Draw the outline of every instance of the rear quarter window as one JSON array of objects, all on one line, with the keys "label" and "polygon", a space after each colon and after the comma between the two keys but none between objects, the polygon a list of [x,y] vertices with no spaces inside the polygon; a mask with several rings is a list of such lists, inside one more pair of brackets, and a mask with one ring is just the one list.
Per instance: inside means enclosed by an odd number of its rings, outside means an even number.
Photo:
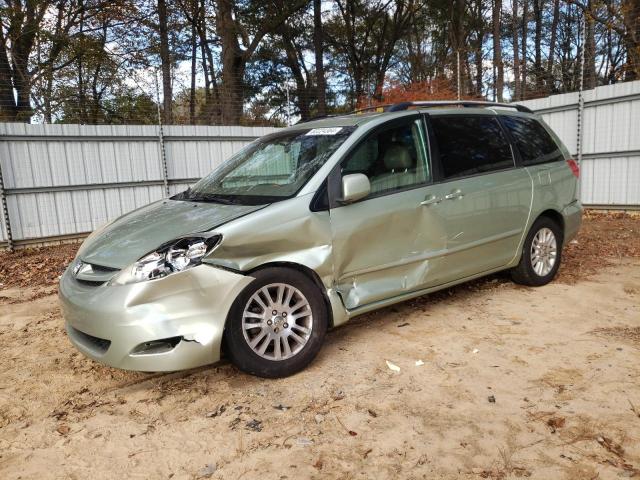
[{"label": "rear quarter window", "polygon": [[492,116],[469,116],[453,115],[451,116],[433,116],[430,121],[439,151],[443,178],[447,179],[466,176],[509,168],[514,166],[514,161],[511,149],[506,137],[496,118]]},{"label": "rear quarter window", "polygon": [[559,161],[564,159],[562,152],[559,147],[548,132],[539,121],[531,118],[526,118],[511,116],[502,116],[501,121],[512,137],[519,152],[524,166]]}]

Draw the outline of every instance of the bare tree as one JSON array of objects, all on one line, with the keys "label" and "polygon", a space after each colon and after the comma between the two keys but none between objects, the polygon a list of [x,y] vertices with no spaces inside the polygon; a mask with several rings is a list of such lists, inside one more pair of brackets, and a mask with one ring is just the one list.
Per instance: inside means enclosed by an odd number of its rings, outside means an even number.
[{"label": "bare tree", "polygon": [[314,18],[314,42],[317,97],[317,112],[318,116],[323,116],[327,114],[326,103],[326,84],[324,68],[324,35],[322,21],[322,0],[313,0]]},{"label": "bare tree", "polygon": [[500,37],[501,33],[500,29],[501,21],[502,0],[494,0],[493,9],[493,55],[494,67],[497,71],[497,75],[495,79],[495,85],[497,101],[501,102],[503,101],[504,81],[504,68],[502,58],[502,51]]},{"label": "bare tree", "polygon": [[527,51],[528,29],[528,8],[529,2],[525,0],[523,2],[522,29],[521,56],[522,57],[521,64],[521,72],[522,76],[521,89],[521,99],[526,99],[527,89]]},{"label": "bare tree", "polygon": [[553,16],[551,25],[551,29],[548,60],[547,63],[546,79],[547,85],[547,91],[551,92],[555,90],[553,69],[555,58],[555,53],[557,38],[557,34],[560,10],[560,0],[553,0],[554,7],[553,10]]},{"label": "bare tree", "polygon": [[165,0],[157,0],[158,22],[158,29],[160,40],[160,55],[162,75],[163,99],[163,122],[169,125],[172,121],[172,87],[171,64],[171,59],[169,43],[168,28],[168,21],[167,8]]},{"label": "bare tree", "polygon": [[540,95],[543,91],[544,81],[544,72],[542,66],[542,26],[543,21],[542,14],[544,7],[544,0],[534,0],[533,5],[533,10],[535,27],[534,40],[534,75],[536,95]]},{"label": "bare tree", "polygon": [[32,114],[30,102],[33,74],[29,67],[29,60],[35,44],[36,38],[45,14],[52,4],[53,0],[37,2],[26,0],[15,0],[6,3],[1,11],[0,38],[0,119],[4,120],[29,122]]},{"label": "bare tree", "polygon": [[235,12],[236,6],[234,0],[216,0],[216,30],[221,44],[222,78],[221,94],[220,99],[222,120],[223,124],[238,125],[243,111],[244,88],[243,83],[247,62],[253,55],[266,34],[273,32],[284,23],[289,16],[307,5],[308,0],[297,0],[289,2],[265,2],[261,3],[263,18],[251,38],[241,16]]},{"label": "bare tree", "polygon": [[596,84],[595,58],[596,54],[595,47],[595,23],[591,13],[592,9],[592,1],[588,0],[587,10],[585,10],[585,38],[583,39],[584,57],[584,76],[583,85],[585,89],[591,89],[595,88]]},{"label": "bare tree", "polygon": [[514,100],[521,100],[521,88],[519,46],[518,17],[518,0],[512,0],[512,22],[513,52],[514,80]]}]

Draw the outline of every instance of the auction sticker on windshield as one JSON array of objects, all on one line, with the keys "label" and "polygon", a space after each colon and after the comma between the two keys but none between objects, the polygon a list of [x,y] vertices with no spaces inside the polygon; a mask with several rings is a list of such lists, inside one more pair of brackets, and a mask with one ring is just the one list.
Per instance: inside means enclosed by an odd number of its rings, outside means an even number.
[{"label": "auction sticker on windshield", "polygon": [[341,131],[343,127],[326,127],[324,128],[317,128],[313,129],[306,133],[307,136],[324,135],[335,135]]}]

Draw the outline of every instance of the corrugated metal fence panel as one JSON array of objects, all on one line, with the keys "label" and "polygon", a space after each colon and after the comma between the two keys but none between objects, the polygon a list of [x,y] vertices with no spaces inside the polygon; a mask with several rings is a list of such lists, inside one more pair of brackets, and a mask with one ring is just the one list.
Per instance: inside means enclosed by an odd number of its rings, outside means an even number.
[{"label": "corrugated metal fence panel", "polygon": [[[0,157],[13,236],[15,240],[49,237],[89,232],[109,220],[163,197],[164,191],[160,144],[157,126],[129,126],[33,125],[5,123],[0,125]],[[172,194],[185,189],[191,180],[202,177],[255,138],[277,130],[273,128],[254,127],[169,126],[164,129],[168,177]],[[1,241],[6,240],[3,224]]]},{"label": "corrugated metal fence panel", "polygon": [[[640,80],[599,87],[584,92],[583,161],[581,168],[581,200],[585,205],[620,206],[640,207]],[[572,153],[577,154],[578,93],[569,93],[523,102],[519,102],[540,114],[559,136]]]}]

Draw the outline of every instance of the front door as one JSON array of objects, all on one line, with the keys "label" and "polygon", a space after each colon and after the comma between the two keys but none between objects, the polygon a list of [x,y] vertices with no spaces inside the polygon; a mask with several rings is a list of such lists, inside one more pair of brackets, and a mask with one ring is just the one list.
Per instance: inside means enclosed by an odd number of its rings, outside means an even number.
[{"label": "front door", "polygon": [[349,310],[378,301],[437,284],[440,277],[446,238],[442,219],[437,211],[439,200],[432,192],[436,188],[433,184],[423,119],[417,114],[385,125],[367,136],[337,168],[332,175],[335,184],[336,177],[353,173],[365,173],[371,182],[371,194],[367,197],[350,205],[338,205],[333,202],[330,214],[333,242],[334,276],[336,288]]}]

